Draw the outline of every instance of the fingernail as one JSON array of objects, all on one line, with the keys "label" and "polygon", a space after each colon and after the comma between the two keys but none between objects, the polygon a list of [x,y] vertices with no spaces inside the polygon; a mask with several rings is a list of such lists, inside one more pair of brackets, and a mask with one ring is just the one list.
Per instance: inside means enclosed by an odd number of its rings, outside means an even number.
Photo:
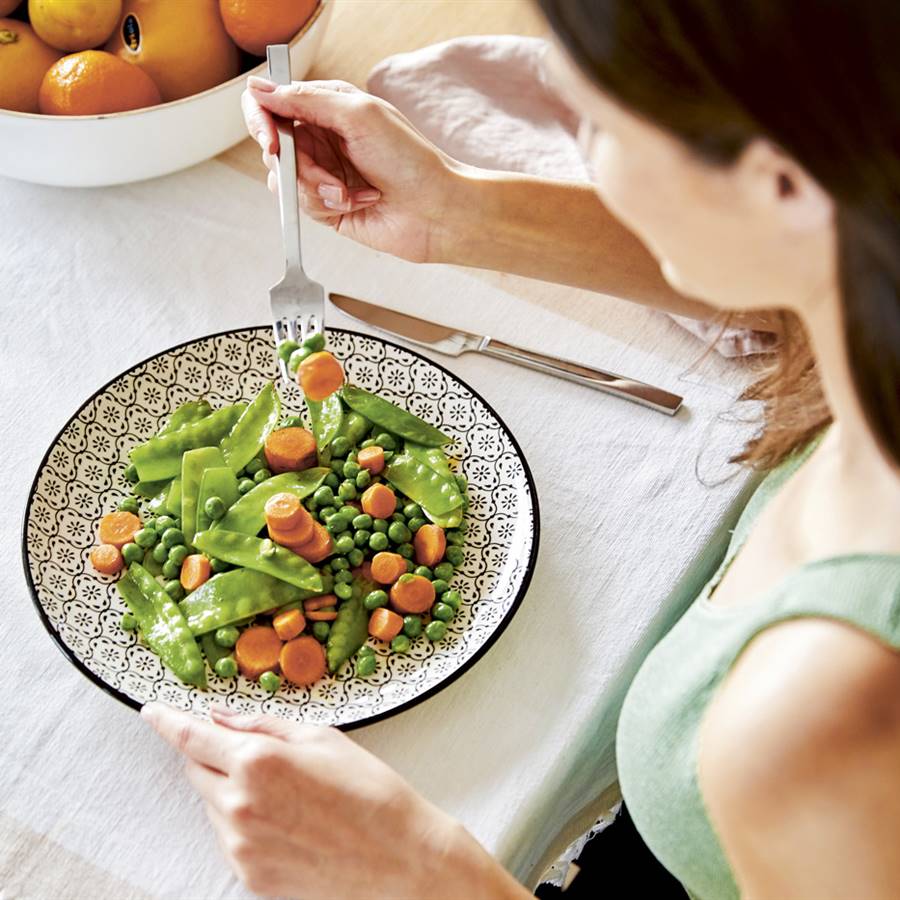
[{"label": "fingernail", "polygon": [[341,202],[339,203],[326,199],[322,201],[324,206],[329,209],[340,212],[350,212],[350,204]]},{"label": "fingernail", "polygon": [[247,82],[249,88],[265,92],[274,92],[277,86],[275,83],[267,79],[257,76],[249,76]]},{"label": "fingernail", "polygon": [[326,201],[331,201],[337,203],[342,203],[344,199],[344,191],[342,187],[324,183],[319,185],[318,190],[318,194]]},{"label": "fingernail", "polygon": [[381,197],[381,192],[376,189],[367,189],[359,192],[355,195],[355,200],[359,202],[369,202],[377,200]]}]

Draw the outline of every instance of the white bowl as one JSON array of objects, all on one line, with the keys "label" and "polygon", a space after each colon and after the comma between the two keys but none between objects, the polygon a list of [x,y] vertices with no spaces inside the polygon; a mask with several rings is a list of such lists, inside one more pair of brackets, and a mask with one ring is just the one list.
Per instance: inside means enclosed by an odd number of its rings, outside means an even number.
[{"label": "white bowl", "polygon": [[[152,107],[120,113],[89,116],[52,116],[0,110],[0,175],[41,184],[72,187],[91,187],[133,182],[171,173],[215,156],[247,136],[239,104],[248,74],[265,74],[265,63],[201,93]],[[318,50],[331,12],[331,0],[322,0],[304,27],[290,42],[293,78],[302,78],[309,69]]]}]

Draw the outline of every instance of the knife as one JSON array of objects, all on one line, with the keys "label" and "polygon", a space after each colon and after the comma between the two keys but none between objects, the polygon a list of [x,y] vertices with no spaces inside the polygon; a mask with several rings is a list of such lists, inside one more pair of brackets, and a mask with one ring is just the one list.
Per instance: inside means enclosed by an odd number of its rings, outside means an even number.
[{"label": "knife", "polygon": [[497,339],[458,330],[344,295],[330,292],[329,300],[345,314],[381,331],[394,335],[442,354],[457,357],[466,352],[474,351],[556,376],[624,398],[671,416],[677,412],[683,401],[682,397],[645,383],[616,374],[538,352],[513,346]]}]

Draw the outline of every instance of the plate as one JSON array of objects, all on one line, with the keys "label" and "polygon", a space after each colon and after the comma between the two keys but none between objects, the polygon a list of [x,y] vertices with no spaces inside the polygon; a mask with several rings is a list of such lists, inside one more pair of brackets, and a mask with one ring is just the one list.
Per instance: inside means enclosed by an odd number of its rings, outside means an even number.
[{"label": "plate", "polygon": [[[391,654],[379,647],[377,674],[365,680],[354,676],[348,667],[306,689],[286,684],[273,696],[243,677],[225,680],[210,674],[207,690],[182,684],[151,651],[118,626],[125,607],[111,578],[96,574],[87,560],[100,518],[129,493],[123,474],[129,449],[153,435],[177,405],[204,395],[214,407],[253,398],[266,382],[278,376],[270,326],[219,333],[183,344],[144,360],[99,389],[74,414],[52,442],[38,468],[27,503],[23,532],[23,559],[27,581],[41,621],[64,654],[87,677],[132,708],[154,699],[203,715],[213,700],[243,713],[261,711],[303,721],[350,728],[395,714],[436,693],[472,666],[498,638],[518,608],[531,580],[539,542],[539,509],[533,478],[515,438],[487,402],[448,370],[413,351],[377,337],[340,329],[328,329],[328,346],[341,361],[349,380],[410,410],[457,439],[448,449],[468,479],[470,502],[464,561],[452,580],[464,600],[443,641],[432,643],[422,634],[407,655]],[[303,407],[299,389],[279,385],[287,412],[297,412]]]}]

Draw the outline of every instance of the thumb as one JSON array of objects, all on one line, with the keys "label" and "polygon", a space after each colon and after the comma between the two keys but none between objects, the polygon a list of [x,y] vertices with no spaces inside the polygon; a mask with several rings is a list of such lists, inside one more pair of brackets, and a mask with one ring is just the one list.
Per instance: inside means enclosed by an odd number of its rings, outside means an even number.
[{"label": "thumb", "polygon": [[295,82],[289,85],[276,85],[264,79],[252,76],[248,80],[248,92],[259,106],[277,116],[299,120],[306,124],[315,125],[338,132],[346,138],[363,120],[370,104],[374,105],[375,99],[361,90],[336,89],[321,82]]},{"label": "thumb", "polygon": [[221,705],[212,705],[210,709],[210,717],[216,723],[235,731],[265,734],[292,743],[298,743],[308,736],[310,731],[321,727],[298,722],[289,721],[279,717],[260,713],[248,714],[241,714]]}]

